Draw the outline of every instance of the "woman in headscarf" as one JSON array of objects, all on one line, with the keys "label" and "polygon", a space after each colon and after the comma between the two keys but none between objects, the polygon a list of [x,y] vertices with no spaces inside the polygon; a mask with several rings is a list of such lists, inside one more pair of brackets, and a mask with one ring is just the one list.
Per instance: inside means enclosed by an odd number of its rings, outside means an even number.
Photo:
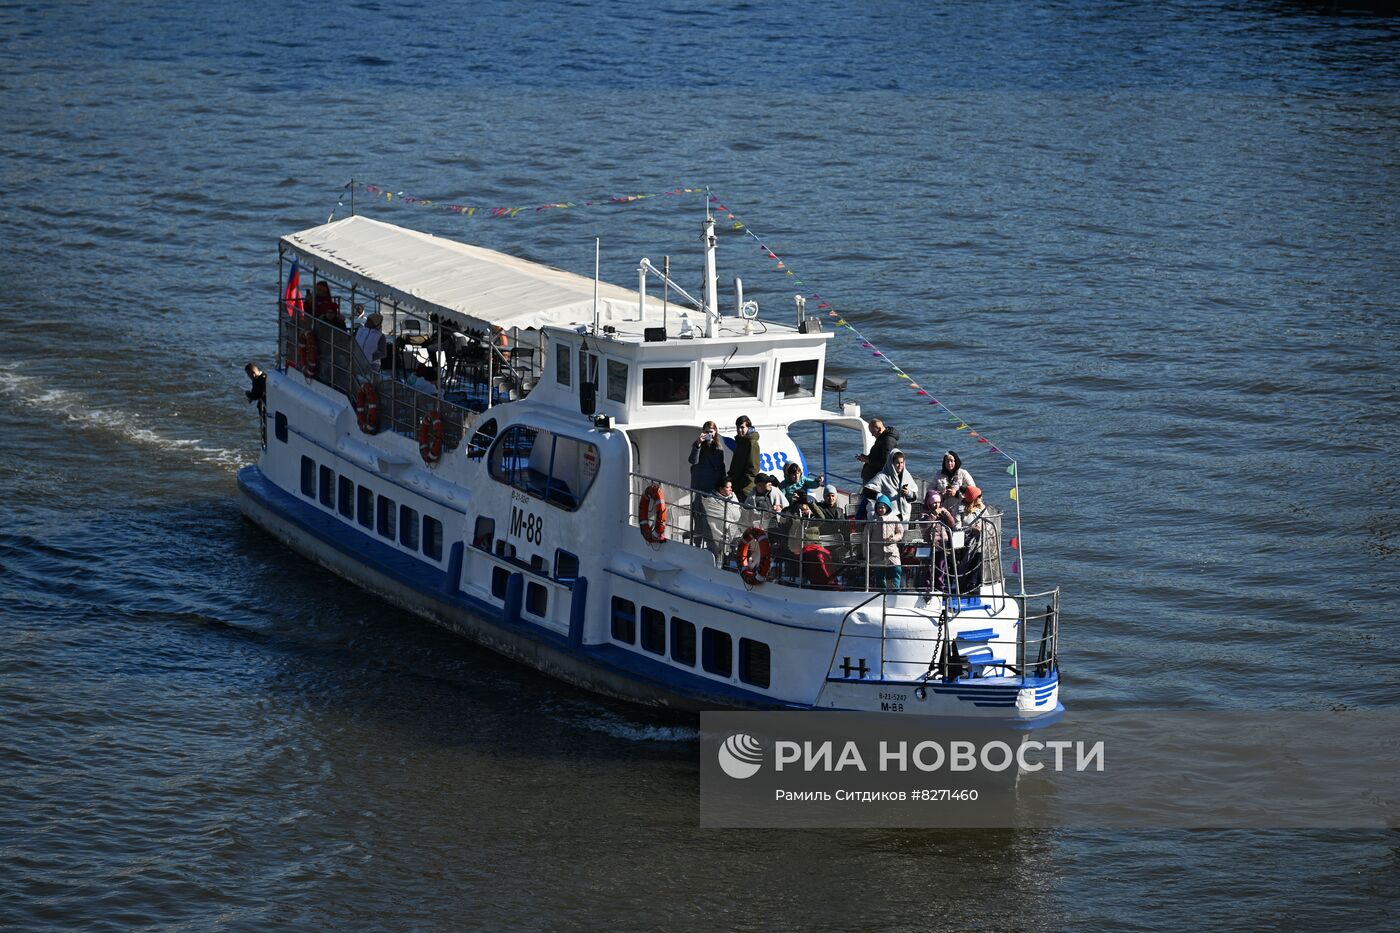
[{"label": "woman in headscarf", "polygon": [[894,515],[901,522],[907,523],[911,517],[913,503],[919,501],[917,481],[907,468],[905,454],[897,448],[891,450],[887,465],[876,479],[878,491],[891,500]]}]

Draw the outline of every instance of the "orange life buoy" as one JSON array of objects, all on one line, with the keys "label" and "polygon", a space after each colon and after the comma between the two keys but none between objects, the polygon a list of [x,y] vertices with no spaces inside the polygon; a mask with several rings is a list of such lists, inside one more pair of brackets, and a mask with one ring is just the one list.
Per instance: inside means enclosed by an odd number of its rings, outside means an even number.
[{"label": "orange life buoy", "polygon": [[[772,548],[765,531],[757,526],[751,526],[743,535],[738,552],[739,573],[747,585],[753,586],[768,581],[772,563]],[[756,541],[758,558],[751,566],[749,559],[753,550],[752,546]]]},{"label": "orange life buoy", "polygon": [[355,410],[359,427],[363,433],[372,435],[377,433],[378,427],[378,399],[377,390],[373,382],[367,382],[358,389],[355,399]]},{"label": "orange life buoy", "polygon": [[441,460],[443,437],[443,423],[440,413],[435,410],[427,413],[420,422],[418,433],[420,453],[425,463],[431,464]]},{"label": "orange life buoy", "polygon": [[645,540],[651,543],[660,543],[664,541],[667,515],[667,509],[663,493],[659,484],[652,483],[642,494],[638,509],[638,520],[640,532]]},{"label": "orange life buoy", "polygon": [[306,377],[315,377],[319,359],[319,350],[317,338],[313,330],[303,330],[298,339],[298,367]]}]

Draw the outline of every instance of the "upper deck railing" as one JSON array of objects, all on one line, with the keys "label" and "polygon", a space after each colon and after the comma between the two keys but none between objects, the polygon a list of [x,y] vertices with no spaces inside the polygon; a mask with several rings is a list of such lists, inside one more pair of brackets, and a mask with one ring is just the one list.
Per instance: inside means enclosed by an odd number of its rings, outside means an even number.
[{"label": "upper deck railing", "polygon": [[431,412],[437,412],[443,423],[443,449],[456,449],[479,413],[496,404],[526,396],[540,379],[541,355],[538,348],[511,331],[493,335],[452,332],[397,309],[385,323],[392,332],[386,342],[389,348],[382,363],[373,366],[356,345],[355,332],[347,326],[336,305],[333,312],[318,316],[306,311],[311,299],[305,298],[299,311],[278,301],[280,363],[341,392],[355,405],[363,386],[374,385],[377,410],[377,429],[415,437]]},{"label": "upper deck railing", "polygon": [[[965,599],[982,593],[985,587],[1003,582],[1001,547],[1002,513],[989,506],[965,528],[954,528],[942,521],[917,518],[921,507],[914,505],[910,521],[858,520],[842,509],[839,516],[825,515],[808,519],[792,511],[774,512],[745,508],[739,503],[639,474],[632,474],[629,523],[639,527],[639,507],[648,490],[659,491],[667,506],[665,540],[710,551],[720,568],[734,572],[747,582],[816,589],[874,592],[937,594]],[[754,574],[764,548],[753,528],[761,532],[772,562],[762,579]]]}]

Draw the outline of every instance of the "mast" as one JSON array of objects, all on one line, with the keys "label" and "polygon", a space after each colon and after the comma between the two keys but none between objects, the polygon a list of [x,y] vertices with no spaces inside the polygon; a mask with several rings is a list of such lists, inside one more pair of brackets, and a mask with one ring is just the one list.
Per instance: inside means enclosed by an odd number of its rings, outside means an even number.
[{"label": "mast", "polygon": [[715,232],[715,220],[708,212],[703,227],[703,238],[705,246],[705,324],[704,337],[714,337],[719,316],[717,292],[716,253],[717,238]]}]

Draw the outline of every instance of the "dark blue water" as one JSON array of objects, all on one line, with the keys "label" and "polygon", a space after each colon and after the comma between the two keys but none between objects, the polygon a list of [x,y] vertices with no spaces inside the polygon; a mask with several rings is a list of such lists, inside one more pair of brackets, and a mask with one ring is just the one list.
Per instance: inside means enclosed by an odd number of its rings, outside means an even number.
[{"label": "dark blue water", "polygon": [[[297,562],[238,518],[233,471],[256,451],[255,422],[241,395],[243,362],[271,358],[277,236],[325,221],[350,177],[426,199],[511,207],[707,184],[801,275],[928,388],[1020,460],[1029,583],[1063,588],[1064,700],[1080,708],[1369,709],[1400,703],[1395,523],[1400,265],[1400,27],[1393,18],[1310,3],[1118,4],[617,4],[271,4],[73,3],[0,5],[0,321],[0,498],[0,927],[418,926],[1116,928],[1385,926],[1400,890],[1400,851],[1393,833],[719,832],[698,830],[697,773],[690,728],[586,696],[436,632]],[[684,284],[699,284],[699,198],[475,219],[359,194],[357,211],[585,272],[601,235],[604,278],[630,285],[638,257],[671,254]],[[956,445],[983,486],[1001,470],[842,335],[831,350],[862,406],[897,425],[919,473]],[[719,261],[771,315],[787,317],[793,289],[742,232],[724,230]]]}]

